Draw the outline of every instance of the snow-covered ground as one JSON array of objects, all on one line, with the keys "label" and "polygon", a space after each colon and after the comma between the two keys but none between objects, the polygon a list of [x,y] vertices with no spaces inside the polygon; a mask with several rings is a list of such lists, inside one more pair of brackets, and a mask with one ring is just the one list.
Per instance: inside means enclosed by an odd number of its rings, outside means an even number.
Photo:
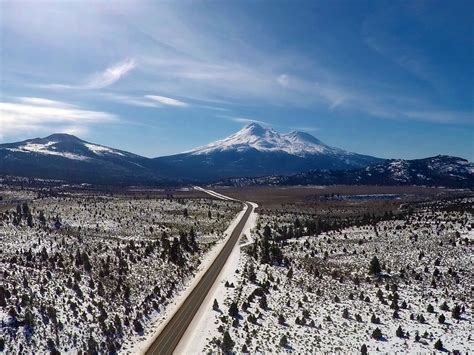
[{"label": "snow-covered ground", "polygon": [[[440,339],[444,351],[472,352],[474,348],[471,286],[473,271],[474,219],[472,213],[473,199],[458,201],[436,201],[416,206],[414,213],[395,218],[378,219],[342,228],[333,228],[316,223],[317,235],[307,235],[312,221],[307,215],[272,213],[260,216],[256,242],[247,246],[234,267],[240,271],[227,279],[235,288],[221,288],[225,292],[218,295],[219,310],[209,310],[205,325],[212,330],[201,330],[197,338],[206,337],[205,346],[201,339],[195,340],[195,352],[206,353],[224,349],[246,353],[266,353],[285,352],[306,353],[323,352],[358,353],[365,344],[369,352],[429,353],[435,351],[435,345]],[[270,262],[264,262],[264,239],[266,225],[270,225]],[[377,276],[369,275],[369,266],[374,255],[378,258],[383,271]],[[230,307],[234,302],[239,316],[231,316]],[[223,332],[228,332],[230,339],[224,344]],[[272,248],[276,245],[282,254],[280,263],[277,251]],[[374,338],[375,329],[380,329],[381,337]],[[459,306],[460,316],[455,315],[455,306]]]},{"label": "snow-covered ground", "polygon": [[[58,350],[62,352],[95,351],[102,352],[132,352],[136,344],[147,337],[176,301],[176,296],[184,292],[202,266],[203,259],[211,257],[210,251],[223,240],[224,232],[241,208],[241,203],[211,199],[160,198],[131,196],[87,195],[79,193],[68,193],[55,196],[40,197],[38,193],[29,194],[22,191],[7,192],[2,190],[0,194],[6,203],[0,212],[0,274],[2,278],[0,285],[0,323],[0,352],[13,353],[22,352],[46,352]],[[21,201],[19,206],[9,207],[8,202]],[[21,205],[26,200],[28,205]]]},{"label": "snow-covered ground", "polygon": [[[130,349],[130,353],[144,353],[154,341],[161,331],[186,299],[190,293],[200,280],[209,267],[220,252],[230,236],[232,232],[246,211],[247,207],[245,206],[236,216],[229,225],[227,229],[223,234],[223,238],[217,242],[215,246],[206,254],[197,270],[196,275],[184,285],[182,292],[177,295],[174,300],[161,316],[148,325],[145,337],[141,339]],[[194,321],[189,328],[192,328],[196,325]],[[201,308],[198,312],[197,317],[200,317]],[[188,331],[184,336],[185,340],[187,338]],[[228,262],[224,269],[228,269]],[[205,304],[207,299],[202,303]],[[234,253],[237,248],[235,248]]]}]

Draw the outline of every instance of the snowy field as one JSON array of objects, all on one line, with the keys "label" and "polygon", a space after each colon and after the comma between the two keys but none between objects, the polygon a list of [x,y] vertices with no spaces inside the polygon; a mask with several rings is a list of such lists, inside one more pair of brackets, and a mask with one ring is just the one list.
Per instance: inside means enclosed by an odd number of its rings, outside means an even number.
[{"label": "snowy field", "polygon": [[[33,192],[1,190],[4,203],[0,215],[0,272],[2,276],[0,286],[0,353],[44,353],[48,352],[75,353],[80,350],[90,352],[130,352],[137,342],[149,335],[149,324],[156,324],[193,277],[208,254],[221,240],[227,227],[242,208],[240,203],[206,198],[174,198],[67,193],[48,197]],[[12,202],[23,201],[17,206]]]},{"label": "snowy field", "polygon": [[435,351],[470,353],[474,350],[472,305],[473,255],[474,231],[473,198],[420,203],[415,204],[399,215],[366,216],[338,221],[334,218],[329,222],[292,211],[288,213],[267,211],[259,216],[254,243],[246,243],[235,266],[237,271],[221,282],[228,285],[216,298],[217,303],[207,320],[210,329],[200,332],[207,340],[198,342],[201,352],[234,351],[238,353],[265,353],[288,352],[303,353],[326,352],[354,353],[363,352],[429,353]]}]

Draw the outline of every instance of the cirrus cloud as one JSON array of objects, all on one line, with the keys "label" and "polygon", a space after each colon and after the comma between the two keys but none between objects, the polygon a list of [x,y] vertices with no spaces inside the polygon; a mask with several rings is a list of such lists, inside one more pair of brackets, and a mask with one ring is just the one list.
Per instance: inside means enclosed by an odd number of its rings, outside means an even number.
[{"label": "cirrus cloud", "polygon": [[132,59],[127,59],[121,62],[116,63],[105,69],[104,71],[96,73],[91,76],[84,82],[80,84],[75,85],[63,84],[52,84],[44,85],[41,87],[52,89],[73,89],[86,90],[101,89],[109,86],[115,83],[127,74],[136,67],[136,62]]},{"label": "cirrus cloud", "polygon": [[104,124],[118,122],[118,118],[116,115],[106,112],[85,109],[79,106],[60,101],[34,97],[19,97],[10,102],[0,102],[0,137],[21,133],[26,133],[46,131],[85,133],[90,126],[96,124]]},{"label": "cirrus cloud", "polygon": [[183,107],[187,107],[190,105],[185,102],[176,99],[163,96],[155,95],[145,95],[146,98],[150,99],[159,103],[160,104],[167,106]]}]

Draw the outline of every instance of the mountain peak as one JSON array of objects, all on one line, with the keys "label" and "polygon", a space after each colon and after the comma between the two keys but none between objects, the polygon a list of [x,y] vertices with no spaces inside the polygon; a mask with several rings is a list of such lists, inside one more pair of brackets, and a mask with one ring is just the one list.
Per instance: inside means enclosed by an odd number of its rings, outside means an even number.
[{"label": "mountain peak", "polygon": [[289,140],[296,142],[305,143],[309,143],[321,145],[323,144],[320,140],[308,133],[300,131],[293,131],[285,135]]},{"label": "mountain peak", "polygon": [[251,122],[243,127],[241,130],[236,133],[237,134],[245,135],[264,136],[268,129],[267,129],[263,127],[259,124],[255,122]]},{"label": "mountain peak", "polygon": [[54,133],[42,139],[47,140],[53,140],[60,141],[65,142],[63,141],[72,142],[82,142],[84,141],[74,135],[63,133]]}]

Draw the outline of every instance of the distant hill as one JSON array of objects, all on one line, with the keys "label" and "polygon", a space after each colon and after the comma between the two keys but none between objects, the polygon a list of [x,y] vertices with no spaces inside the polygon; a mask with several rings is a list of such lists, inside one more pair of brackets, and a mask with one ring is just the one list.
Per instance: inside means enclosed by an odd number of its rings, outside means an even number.
[{"label": "distant hill", "polygon": [[154,164],[154,171],[148,167],[150,159],[127,152],[87,142],[69,134],[54,134],[44,138],[37,138],[15,143],[0,144],[0,173],[3,174],[32,177],[64,180],[74,182],[84,182],[108,184],[112,183],[131,184],[139,182],[144,183],[156,183],[162,180],[157,172],[158,167]]},{"label": "distant hill", "polygon": [[441,186],[456,188],[474,188],[474,164],[462,158],[442,155],[428,158],[411,160],[387,160],[383,163],[363,168],[343,171],[329,170],[312,170],[307,172],[286,176],[277,175],[253,178],[234,178],[220,181],[215,185],[245,186],[272,185],[279,186],[302,185],[332,185],[336,184],[359,185],[408,185]]}]

